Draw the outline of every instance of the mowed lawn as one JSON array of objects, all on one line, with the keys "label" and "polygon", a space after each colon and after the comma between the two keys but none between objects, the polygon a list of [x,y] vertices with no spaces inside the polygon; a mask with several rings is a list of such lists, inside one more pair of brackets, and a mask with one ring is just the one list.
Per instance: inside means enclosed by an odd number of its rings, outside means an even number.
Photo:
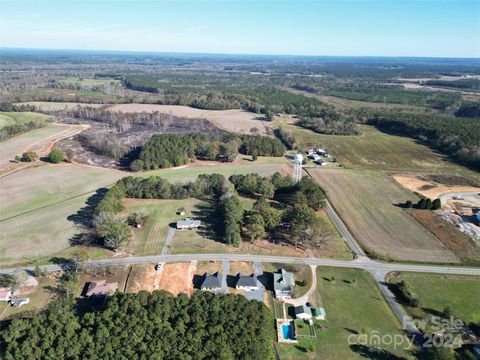
[{"label": "mowed lawn", "polygon": [[24,124],[33,121],[48,121],[54,118],[52,116],[31,112],[0,112],[0,128],[1,128],[7,125]]},{"label": "mowed lawn", "polygon": [[70,248],[70,239],[75,235],[84,231],[82,223],[89,211],[88,202],[92,205],[93,197],[98,189],[112,184],[124,175],[122,172],[71,164],[46,165],[25,169],[0,178],[0,258],[2,262],[13,262],[39,256],[40,258],[56,254]]},{"label": "mowed lawn", "polygon": [[432,234],[417,222],[406,212],[396,204],[404,203],[406,200],[417,201],[416,196],[407,190],[401,187],[385,174],[380,172],[330,169],[312,169],[307,170],[326,192],[327,196],[356,239],[369,249],[385,256],[400,260],[426,261],[433,262],[454,262],[458,259]]},{"label": "mowed lawn", "polygon": [[386,134],[378,130],[374,126],[361,125],[362,135],[352,136],[328,135],[319,134],[292,124],[293,119],[276,118],[271,126],[276,127],[281,126],[295,137],[301,147],[325,147],[344,168],[397,171],[411,171],[444,173],[462,175],[480,180],[480,174],[449,161],[442,155],[410,138]]},{"label": "mowed lawn", "polygon": [[[141,213],[148,217],[142,229],[134,229],[132,249],[136,255],[150,255],[161,254],[170,227],[179,220],[194,216],[192,213],[196,208],[200,200],[190,198],[181,200],[165,199],[124,199],[123,203],[125,207],[121,214],[125,216],[134,212]],[[185,208],[187,214],[182,216],[177,214],[178,208]],[[187,231],[191,234],[197,232],[193,231]]]},{"label": "mowed lawn", "polygon": [[413,317],[426,318],[432,313],[436,314],[443,312],[446,307],[450,307],[453,315],[465,322],[480,323],[480,309],[479,305],[480,293],[480,277],[468,276],[451,276],[427,274],[415,274],[401,273],[393,278],[390,282],[397,282],[404,280],[409,286],[414,295],[419,300],[420,306],[417,308],[406,307],[407,310]]},{"label": "mowed lawn", "polygon": [[[397,346],[382,344],[377,347],[395,355],[412,359],[416,358],[405,348],[408,347],[407,339],[402,330],[401,325],[378,290],[377,286],[371,275],[362,270],[324,267],[317,267],[317,281],[316,298],[320,300],[326,312],[326,320],[317,322],[326,328],[322,330],[316,329],[317,335],[316,339],[301,339],[298,344],[300,348],[313,346],[313,352],[305,352],[294,345],[278,345],[280,352],[280,358],[286,360],[314,359],[341,360],[366,359],[359,353],[355,352],[355,347],[350,347],[358,342],[358,335],[372,333],[376,331],[381,337],[385,335],[394,336],[403,339],[403,344]],[[386,355],[378,358],[391,358]]]}]

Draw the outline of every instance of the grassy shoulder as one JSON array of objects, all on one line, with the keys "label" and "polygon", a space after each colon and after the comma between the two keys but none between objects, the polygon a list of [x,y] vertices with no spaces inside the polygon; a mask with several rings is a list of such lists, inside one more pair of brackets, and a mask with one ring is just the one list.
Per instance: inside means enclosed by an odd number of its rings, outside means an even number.
[{"label": "grassy shoulder", "polygon": [[432,315],[441,316],[446,307],[450,308],[452,315],[467,323],[480,323],[480,310],[478,306],[478,299],[480,299],[480,277],[470,276],[458,276],[427,274],[403,273],[392,274],[389,280],[390,283],[395,284],[403,280],[407,283],[413,295],[419,302],[419,306],[413,307],[408,304],[404,304],[406,311],[413,317],[421,319],[426,319]]},{"label": "grassy shoulder", "polygon": [[[317,337],[313,339],[300,339],[298,346],[292,345],[279,345],[280,354],[281,358],[290,360],[299,359],[364,359],[359,349],[355,344],[359,335],[376,331],[381,335],[403,336],[404,341],[403,345],[396,348],[392,345],[386,345],[380,346],[386,357],[391,354],[413,359],[414,355],[406,348],[407,340],[403,333],[401,326],[380,293],[374,280],[369,274],[361,270],[324,267],[317,267],[317,278],[316,301],[326,309],[326,320],[315,322],[321,326],[316,328]],[[313,351],[305,352],[305,348],[313,347]]]}]

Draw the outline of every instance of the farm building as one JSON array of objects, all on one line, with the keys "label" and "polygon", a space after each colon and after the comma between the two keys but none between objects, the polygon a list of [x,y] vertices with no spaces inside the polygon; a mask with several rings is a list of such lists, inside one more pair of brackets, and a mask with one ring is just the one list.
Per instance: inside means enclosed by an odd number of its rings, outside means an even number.
[{"label": "farm building", "polygon": [[113,293],[117,290],[118,286],[118,282],[112,283],[107,283],[106,280],[101,280],[97,281],[91,281],[86,292],[87,297],[99,295],[105,295]]},{"label": "farm building", "polygon": [[207,273],[204,274],[204,278],[200,288],[203,290],[216,291],[221,289],[222,275],[219,271],[215,275],[211,275]]},{"label": "farm building", "polygon": [[30,298],[16,298],[18,299],[11,300],[11,305],[14,307],[18,308],[29,303],[30,302]]},{"label": "farm building", "polygon": [[324,309],[325,308],[319,307],[315,307],[317,308],[313,308],[313,314],[317,320],[325,320],[326,313]]},{"label": "farm building", "polygon": [[256,279],[252,276],[250,276],[238,274],[238,277],[236,285],[236,289],[240,289],[248,291],[258,290],[258,285]]},{"label": "farm building", "polygon": [[186,213],[186,209],[184,208],[180,208],[179,210],[178,208],[177,214],[181,216],[184,216]]},{"label": "farm building", "polygon": [[200,220],[186,219],[184,220],[177,221],[176,226],[176,228],[181,230],[186,229],[193,229],[197,228],[201,226],[201,222]]},{"label": "farm building", "polygon": [[0,301],[10,301],[12,294],[11,290],[8,288],[0,288]]},{"label": "farm building", "polygon": [[311,310],[308,306],[304,305],[300,306],[298,306],[294,308],[296,318],[301,319],[308,320],[312,319],[312,314]]},{"label": "farm building", "polygon": [[280,269],[278,272],[273,274],[274,283],[273,285],[276,299],[286,299],[291,298],[291,291],[295,285],[294,274],[283,269]]},{"label": "farm building", "polygon": [[317,154],[316,153],[309,155],[308,158],[312,159],[314,161],[318,161],[322,158]]},{"label": "farm building", "polygon": [[315,149],[311,148],[310,148],[306,150],[306,154],[309,156],[313,154],[315,154]]}]

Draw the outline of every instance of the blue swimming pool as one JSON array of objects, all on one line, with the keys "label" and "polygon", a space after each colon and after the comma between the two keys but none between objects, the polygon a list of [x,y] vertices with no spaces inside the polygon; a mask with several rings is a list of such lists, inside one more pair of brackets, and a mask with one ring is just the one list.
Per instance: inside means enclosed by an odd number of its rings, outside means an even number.
[{"label": "blue swimming pool", "polygon": [[287,323],[282,325],[282,330],[283,338],[286,339],[291,340],[295,340],[294,332],[293,327],[291,323]]}]

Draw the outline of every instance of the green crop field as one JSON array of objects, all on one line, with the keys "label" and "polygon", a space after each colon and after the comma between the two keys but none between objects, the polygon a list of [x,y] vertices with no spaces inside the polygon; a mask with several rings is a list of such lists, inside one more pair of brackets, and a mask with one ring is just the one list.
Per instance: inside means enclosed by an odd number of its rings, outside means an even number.
[{"label": "green crop field", "polygon": [[110,185],[124,175],[122,172],[75,165],[61,164],[57,165],[46,165],[25,169],[0,178],[0,227],[0,255],[1,263],[23,261],[37,256],[42,258],[70,250],[70,240],[75,235],[84,231],[82,223],[89,210],[87,203],[99,188]]},{"label": "green crop field", "polygon": [[457,164],[450,162],[443,156],[410,138],[386,134],[378,130],[374,126],[360,125],[363,135],[352,136],[330,135],[319,134],[292,124],[292,118],[276,118],[273,127],[281,126],[285,130],[294,136],[299,146],[304,148],[311,147],[325,147],[344,168],[395,171],[410,171],[444,173],[460,175],[480,180],[480,174]]},{"label": "green crop field", "polygon": [[0,112],[0,128],[1,128],[7,125],[22,124],[27,123],[33,121],[50,121],[54,118],[48,115],[31,112]]},{"label": "green crop field", "polygon": [[326,192],[330,201],[357,240],[370,249],[378,253],[395,259],[437,262],[453,262],[458,259],[431,233],[413,219],[410,215],[397,205],[408,200],[416,201],[416,196],[398,185],[393,180],[383,173],[370,171],[358,171],[331,169],[312,169],[307,170]]},{"label": "green crop field", "polygon": [[420,306],[416,308],[406,306],[406,309],[410,315],[419,318],[427,318],[431,315],[442,313],[447,306],[451,309],[453,315],[465,322],[480,323],[480,310],[478,302],[480,298],[480,277],[453,276],[401,273],[389,280],[394,283],[404,280],[409,285],[414,297],[418,298]]},{"label": "green crop field", "polygon": [[[352,344],[358,343],[358,336],[362,334],[374,334],[396,336],[402,339],[403,344],[395,348],[392,344],[388,345],[382,344],[377,347],[386,351],[383,355],[377,358],[394,359],[392,355],[405,357],[409,359],[415,358],[407,348],[408,346],[407,339],[402,330],[399,322],[380,293],[374,280],[368,273],[361,270],[323,267],[317,267],[317,284],[316,295],[326,312],[326,320],[314,322],[324,326],[324,330],[316,329],[317,338],[313,339],[300,339],[298,346],[286,344],[278,346],[281,358],[286,360],[307,359],[344,360],[362,359],[366,358],[349,344],[349,339]],[[306,348],[313,346],[313,351],[304,352]]]}]

